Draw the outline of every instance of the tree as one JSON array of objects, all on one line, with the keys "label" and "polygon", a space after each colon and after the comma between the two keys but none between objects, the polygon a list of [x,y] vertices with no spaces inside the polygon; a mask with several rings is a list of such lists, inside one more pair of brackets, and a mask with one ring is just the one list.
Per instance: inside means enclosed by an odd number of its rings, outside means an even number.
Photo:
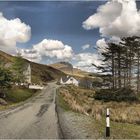
[{"label": "tree", "polygon": [[111,83],[113,89],[119,87],[120,89],[121,85],[121,63],[122,55],[121,57],[122,49],[121,45],[110,42],[108,42],[108,47],[107,47],[105,52],[103,52],[105,51],[101,52],[102,60],[103,62],[102,67],[98,67],[98,69],[102,70],[102,72],[107,74],[112,76],[111,77],[106,79],[110,80],[106,82],[110,82],[110,85]]},{"label": "tree", "polygon": [[[100,70],[102,70],[102,73],[110,74],[111,77],[107,79],[110,81],[110,85],[111,85],[113,89],[122,88],[127,88],[125,87],[131,88],[137,91],[137,94],[140,90],[140,37],[132,36],[134,37],[130,37],[122,38],[120,42],[116,44],[117,43],[109,42],[107,43],[108,45],[109,46],[104,49],[107,50],[100,53],[102,58],[103,63],[100,67],[96,67]],[[95,66],[94,63],[93,65]]]},{"label": "tree", "polygon": [[81,79],[83,80],[80,80],[80,86],[88,89],[88,88],[92,88],[92,82],[89,80],[91,79],[86,76]]},{"label": "tree", "polygon": [[13,77],[12,78],[12,73],[8,70],[4,68],[0,68],[0,97],[2,97],[4,93],[4,90],[8,88],[10,88]]},{"label": "tree", "polygon": [[25,75],[24,74],[26,62],[25,61],[21,56],[17,56],[16,58],[15,56],[12,67],[14,77],[14,81],[20,84],[21,83],[25,81]]}]

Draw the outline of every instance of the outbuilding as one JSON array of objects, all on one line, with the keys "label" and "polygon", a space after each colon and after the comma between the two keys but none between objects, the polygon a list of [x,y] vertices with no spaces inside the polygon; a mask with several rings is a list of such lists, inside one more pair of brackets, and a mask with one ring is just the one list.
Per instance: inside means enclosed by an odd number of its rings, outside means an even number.
[{"label": "outbuilding", "polygon": [[76,86],[79,86],[79,81],[75,78],[71,76],[65,76],[67,77],[62,77],[60,80],[60,84],[64,85],[68,84],[72,84]]}]

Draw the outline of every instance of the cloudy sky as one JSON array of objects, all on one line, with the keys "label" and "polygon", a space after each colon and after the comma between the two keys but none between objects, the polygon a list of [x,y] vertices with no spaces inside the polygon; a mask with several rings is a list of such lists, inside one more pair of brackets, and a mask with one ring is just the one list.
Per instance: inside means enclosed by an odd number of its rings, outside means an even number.
[{"label": "cloudy sky", "polygon": [[107,46],[105,41],[110,40],[118,41],[122,37],[127,36],[140,35],[140,2],[136,2],[135,0],[110,0],[109,2],[105,1],[80,1],[66,2],[58,1],[60,2],[51,1],[53,2],[48,1],[36,2],[29,1],[23,2],[0,2],[0,49],[11,54],[15,54],[18,50],[22,55],[23,57],[32,61],[45,64],[48,64],[60,61],[67,61],[71,62],[74,66],[90,71],[95,71],[95,69],[90,65],[94,62],[97,66],[101,64],[100,57],[100,51],[105,51]]}]

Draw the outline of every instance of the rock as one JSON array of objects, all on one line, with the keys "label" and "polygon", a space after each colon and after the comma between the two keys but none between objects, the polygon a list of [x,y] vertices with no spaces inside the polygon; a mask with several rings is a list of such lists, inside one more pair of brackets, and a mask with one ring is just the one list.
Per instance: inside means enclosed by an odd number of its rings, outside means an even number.
[{"label": "rock", "polygon": [[0,98],[0,105],[7,105],[8,104],[4,99]]}]

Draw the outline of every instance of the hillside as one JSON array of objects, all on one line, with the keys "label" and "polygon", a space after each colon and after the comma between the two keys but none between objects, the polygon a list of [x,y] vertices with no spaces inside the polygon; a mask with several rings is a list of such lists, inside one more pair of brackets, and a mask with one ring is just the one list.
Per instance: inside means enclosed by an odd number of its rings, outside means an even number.
[{"label": "hillside", "polygon": [[50,64],[50,66],[57,69],[62,71],[66,73],[72,73],[73,68],[72,64],[71,64],[67,62],[57,62],[59,63]]},{"label": "hillside", "polygon": [[50,66],[40,64],[36,63],[30,62],[32,70],[32,82],[36,83],[38,81],[43,82],[41,81],[46,82],[54,80],[61,79],[59,78],[63,76],[66,75],[62,72]]},{"label": "hillside", "polygon": [[[32,62],[28,61],[29,60],[23,59],[28,63],[30,63],[31,67],[32,78],[32,82],[35,83],[39,84],[40,83],[44,83],[50,81],[56,80],[65,75],[63,72],[50,66],[45,65]],[[0,61],[1,65],[3,65],[5,67],[10,67],[12,65],[13,61],[13,58],[16,56],[12,56],[4,52],[0,51]]]},{"label": "hillside", "polygon": [[50,66],[63,72],[67,74],[72,75],[77,77],[81,77],[81,78],[86,76],[90,77],[93,76],[94,78],[94,74],[89,72],[85,71],[82,70],[77,68],[73,68],[72,64],[71,64],[68,62],[57,62],[59,63],[50,64]]}]

